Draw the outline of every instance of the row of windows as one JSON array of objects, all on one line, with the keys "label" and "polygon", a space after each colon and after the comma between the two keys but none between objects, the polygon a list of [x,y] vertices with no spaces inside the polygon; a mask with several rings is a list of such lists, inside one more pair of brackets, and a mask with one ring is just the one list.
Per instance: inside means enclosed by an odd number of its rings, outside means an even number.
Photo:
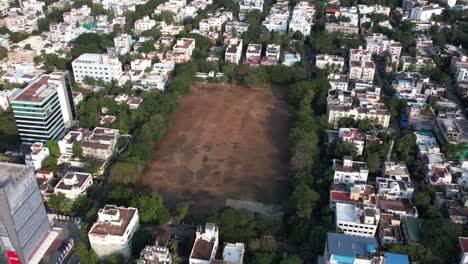
[{"label": "row of windows", "polygon": [[75,66],[74,68],[83,69],[89,69],[87,68],[96,70],[98,69],[101,70],[108,70],[108,68],[94,67],[79,66]]}]

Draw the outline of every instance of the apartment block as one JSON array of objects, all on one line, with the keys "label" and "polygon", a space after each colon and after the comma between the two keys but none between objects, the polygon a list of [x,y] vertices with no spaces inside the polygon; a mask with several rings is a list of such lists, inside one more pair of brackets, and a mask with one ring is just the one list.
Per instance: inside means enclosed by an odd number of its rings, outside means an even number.
[{"label": "apartment block", "polygon": [[230,243],[226,243],[223,252],[223,259],[224,263],[229,264],[244,264],[245,246],[243,243],[234,243],[236,244]]},{"label": "apartment block", "polygon": [[357,153],[358,155],[362,155],[364,149],[365,141],[365,135],[358,130],[360,129],[352,128],[339,128],[338,133],[338,137],[344,141],[348,142],[352,142],[356,147]]},{"label": "apartment block", "polygon": [[354,161],[349,157],[344,157],[343,161],[335,159],[333,161],[334,178],[333,183],[350,183],[365,184],[367,181],[369,171],[365,162]]},{"label": "apartment block", "polygon": [[430,68],[435,67],[435,65],[432,59],[427,57],[422,57],[418,56],[414,57],[406,56],[402,56],[401,58],[401,62],[402,70],[405,71],[412,71],[419,72],[423,69],[425,68],[429,69]]},{"label": "apartment block", "polygon": [[141,19],[136,20],[134,23],[134,25],[135,33],[139,34],[145,31],[150,30],[156,25],[156,21],[152,19],[149,18],[149,16],[146,16]]},{"label": "apartment block", "polygon": [[88,130],[83,128],[78,128],[68,132],[62,139],[58,141],[58,144],[60,151],[61,154],[73,154],[73,144],[75,141],[80,142],[84,139],[85,134]]},{"label": "apartment block", "polygon": [[59,194],[61,193],[65,195],[65,197],[71,200],[75,200],[77,198],[82,195],[86,195],[86,190],[93,184],[92,175],[89,173],[76,172],[72,171],[69,171],[60,179],[59,183],[55,186],[54,191],[55,194]]},{"label": "apartment block", "polygon": [[376,34],[366,37],[366,50],[370,51],[373,54],[381,56],[387,51],[391,56],[392,62],[398,64],[402,49],[402,44],[399,42],[390,39],[386,36],[382,34]]},{"label": "apartment block", "polygon": [[374,78],[375,72],[375,65],[373,61],[350,61],[349,66],[349,78],[350,80],[354,80],[372,83]]},{"label": "apartment block", "polygon": [[336,224],[337,230],[349,235],[361,236],[368,237],[375,237],[378,225],[380,218],[380,211],[376,207],[348,204],[337,203],[336,206],[335,217],[336,215]]},{"label": "apartment block", "polygon": [[279,61],[281,53],[281,49],[280,45],[272,44],[268,44],[265,52],[265,56],[262,59],[262,65],[276,65]]},{"label": "apartment block", "polygon": [[440,6],[437,4],[430,4],[432,5],[415,6],[411,9],[410,18],[410,19],[419,21],[428,22],[430,21],[433,15],[441,15],[444,8]]},{"label": "apartment block", "polygon": [[313,24],[313,20],[315,13],[315,5],[306,1],[300,1],[294,8],[291,19],[289,23],[289,34],[293,34],[296,32],[300,32],[304,36],[310,36],[311,28]]},{"label": "apartment block", "polygon": [[247,48],[246,53],[246,60],[245,64],[248,64],[252,66],[258,66],[260,65],[262,50],[262,46],[263,45],[259,44],[250,43]]},{"label": "apartment block", "polygon": [[370,255],[376,252],[378,248],[378,244],[375,238],[349,235],[344,234],[332,233],[327,233],[327,238],[325,246],[323,259],[324,263],[328,264],[335,263],[343,263],[343,259],[348,263],[371,264],[370,259]]},{"label": "apartment block", "polygon": [[42,161],[50,155],[49,149],[46,147],[41,143],[35,143],[31,145],[31,151],[29,154],[25,155],[25,161],[26,165],[33,166],[36,171],[41,169],[42,165]]},{"label": "apartment block", "polygon": [[276,31],[281,34],[285,34],[288,29],[288,23],[290,18],[289,1],[285,0],[279,0],[271,7],[270,13],[265,19],[262,23],[269,31]]},{"label": "apartment block", "polygon": [[131,249],[130,247],[132,238],[139,226],[139,217],[138,210],[134,208],[119,207],[114,205],[106,205],[105,207],[99,210],[97,219],[90,230],[88,236],[92,249],[94,250],[98,257],[104,257],[113,254],[122,254],[128,258],[131,254]]},{"label": "apartment block", "polygon": [[376,186],[379,194],[386,200],[412,199],[411,198],[414,192],[414,188],[411,181],[407,181],[402,179],[400,180],[390,178],[380,177],[376,177]]},{"label": "apartment block", "polygon": [[237,65],[241,59],[242,53],[242,49],[243,43],[242,39],[238,38],[232,38],[226,50],[225,55],[225,61],[229,63],[232,63]]},{"label": "apartment block", "polygon": [[118,58],[110,54],[100,54],[84,53],[74,60],[72,63],[73,72],[76,82],[81,83],[85,82],[85,78],[93,78],[97,80],[102,80],[108,83],[114,80],[118,81],[122,77],[123,73],[122,67],[121,63]]},{"label": "apartment block", "polygon": [[117,141],[120,136],[119,130],[113,129],[108,128],[96,127],[89,136],[84,139],[81,143],[81,145],[83,152],[83,156],[86,157],[93,158],[101,160],[106,160],[112,156],[116,147]]},{"label": "apartment block", "polygon": [[218,245],[219,241],[219,229],[215,224],[211,223],[206,223],[205,227],[199,226],[197,230],[194,244],[190,254],[189,264],[209,264],[215,259]]},{"label": "apartment block", "polygon": [[166,11],[172,12],[174,14],[178,14],[182,9],[184,7],[187,5],[187,1],[185,0],[170,0],[166,2],[164,2],[157,7],[154,11],[155,15],[159,15]]},{"label": "apartment block", "polygon": [[0,231],[0,247],[18,259],[17,263],[28,263],[33,257],[41,252],[47,251],[47,238],[51,231],[51,227],[38,186],[36,181],[34,172],[32,167],[23,165],[6,163],[2,162],[0,166],[0,224],[2,227]]},{"label": "apartment block", "polygon": [[172,264],[172,255],[167,247],[163,246],[155,245],[151,246],[147,246],[142,250],[140,254],[140,258],[137,263],[138,264]]},{"label": "apartment block", "polygon": [[191,60],[193,50],[195,49],[195,39],[187,38],[182,38],[177,40],[175,45],[174,45],[172,50],[168,51],[166,54],[166,60],[171,61],[172,61],[177,64],[180,63],[185,63]]},{"label": "apartment block", "polygon": [[116,36],[114,39],[114,46],[116,50],[120,55],[124,55],[131,51],[131,36],[127,34],[121,34],[123,35]]},{"label": "apartment block", "polygon": [[343,70],[345,63],[345,59],[342,57],[336,55],[322,54],[317,54],[316,58],[316,62],[315,64],[317,68],[322,69],[328,69],[333,72]]},{"label": "apartment block", "polygon": [[249,25],[247,22],[235,21],[227,21],[225,27],[225,32],[226,32],[235,37],[239,37],[243,35],[242,34],[248,30]]},{"label": "apartment block", "polygon": [[70,126],[75,115],[75,109],[73,103],[71,84],[68,72],[54,72],[47,75],[43,75],[31,83],[13,98],[11,106],[12,106],[18,130],[22,143],[27,144],[31,144],[37,142],[43,142],[49,140],[56,140],[62,136],[66,127]]},{"label": "apartment block", "polygon": [[391,15],[390,14],[391,8],[386,6],[378,5],[364,5],[360,4],[359,6],[358,4],[359,13],[360,15],[375,14],[381,14],[387,16]]}]

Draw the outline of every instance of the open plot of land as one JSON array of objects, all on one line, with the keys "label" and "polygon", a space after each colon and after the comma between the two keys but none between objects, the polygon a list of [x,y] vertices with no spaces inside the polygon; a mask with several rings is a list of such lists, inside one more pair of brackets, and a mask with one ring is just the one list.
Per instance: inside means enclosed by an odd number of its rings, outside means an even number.
[{"label": "open plot of land", "polygon": [[287,173],[287,136],[290,116],[288,112],[288,107],[279,89],[258,90],[217,84],[198,84],[192,88],[192,92],[181,99],[180,106],[171,126],[162,142],[154,146],[154,158],[146,167],[140,181],[140,185],[161,193],[171,207],[179,201],[189,202],[194,213],[205,213],[212,209],[224,206],[227,198],[239,199],[269,203],[280,203],[286,197],[288,184]]}]

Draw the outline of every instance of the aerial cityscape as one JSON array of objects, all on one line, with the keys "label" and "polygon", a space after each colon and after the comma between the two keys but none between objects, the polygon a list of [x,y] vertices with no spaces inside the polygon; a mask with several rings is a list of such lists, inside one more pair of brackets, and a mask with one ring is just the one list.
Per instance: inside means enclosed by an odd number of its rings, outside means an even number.
[{"label": "aerial cityscape", "polygon": [[0,264],[376,264],[468,264],[468,0],[0,0]]}]

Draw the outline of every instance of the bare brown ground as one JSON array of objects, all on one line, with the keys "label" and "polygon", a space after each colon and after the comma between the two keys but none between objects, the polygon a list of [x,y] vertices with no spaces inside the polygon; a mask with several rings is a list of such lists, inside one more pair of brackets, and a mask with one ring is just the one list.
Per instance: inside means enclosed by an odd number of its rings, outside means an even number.
[{"label": "bare brown ground", "polygon": [[287,105],[279,89],[254,90],[241,87],[216,84],[196,84],[191,93],[183,97],[171,127],[167,132],[166,137],[161,143],[154,146],[154,158],[146,167],[138,185],[160,192],[171,207],[177,202],[184,201],[189,202],[193,213],[203,214],[213,209],[224,206],[226,198],[240,199],[270,203],[280,203],[287,193],[287,136],[290,116],[287,109]]}]

